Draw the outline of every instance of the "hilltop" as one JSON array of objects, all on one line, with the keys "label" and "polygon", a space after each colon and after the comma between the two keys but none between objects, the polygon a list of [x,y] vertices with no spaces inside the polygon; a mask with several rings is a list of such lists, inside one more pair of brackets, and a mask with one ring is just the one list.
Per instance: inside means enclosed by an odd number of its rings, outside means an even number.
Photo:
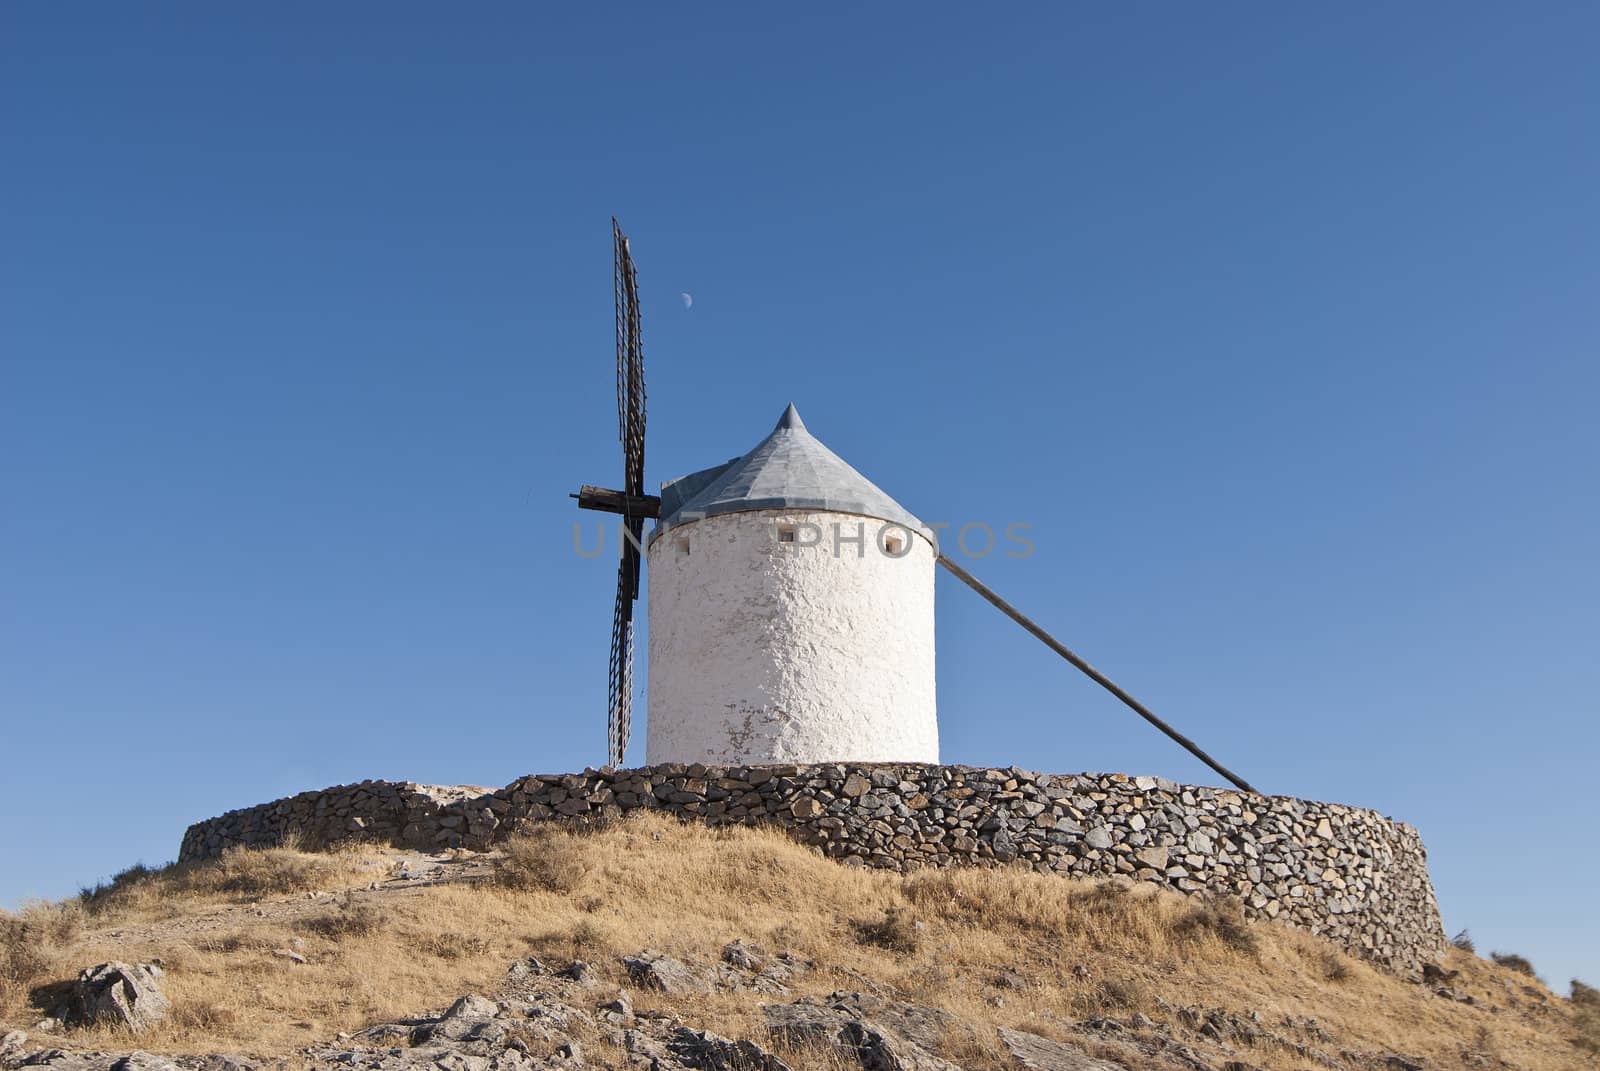
[{"label": "hilltop", "polygon": [[[0,1063],[53,1068],[264,1067],[629,1068],[1007,1068],[1188,1069],[1574,1069],[1592,1067],[1600,1041],[1597,1009],[1556,996],[1532,976],[1453,947],[1426,982],[1383,971],[1319,938],[1275,923],[1248,921],[1228,901],[1204,901],[1127,882],[1084,882],[1012,868],[926,869],[905,874],[840,865],[777,830],[709,827],[643,814],[589,829],[539,828],[491,852],[430,854],[382,846],[310,854],[290,848],[244,849],[158,871],[136,868],[70,902],[34,905],[0,920],[0,1034],[11,1030]],[[40,1028],[80,969],[107,961],[156,965],[171,1014],[138,1036],[106,1026]]]}]

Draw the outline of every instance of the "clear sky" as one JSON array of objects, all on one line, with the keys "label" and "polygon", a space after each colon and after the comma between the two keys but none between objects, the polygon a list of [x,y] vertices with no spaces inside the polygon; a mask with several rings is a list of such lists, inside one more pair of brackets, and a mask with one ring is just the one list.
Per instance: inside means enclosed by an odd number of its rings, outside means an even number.
[{"label": "clear sky", "polygon": [[[628,6],[293,4],[257,6],[5,3],[0,24],[0,903],[64,894],[136,861],[170,860],[187,822],[306,789],[371,777],[485,784],[601,763],[613,560],[573,554],[574,489],[620,479],[613,393],[609,215],[621,216],[640,265],[650,406],[650,483],[745,452],[794,400],[813,432],[925,520],[1032,525],[1033,556],[966,561],[975,572],[1266,791],[1371,806],[1421,828],[1448,928],[1529,957],[1560,991],[1573,973],[1600,982],[1597,694],[1600,338],[1600,10],[1589,4]],[[938,580],[939,712],[947,761],[1217,779],[949,577]]]}]

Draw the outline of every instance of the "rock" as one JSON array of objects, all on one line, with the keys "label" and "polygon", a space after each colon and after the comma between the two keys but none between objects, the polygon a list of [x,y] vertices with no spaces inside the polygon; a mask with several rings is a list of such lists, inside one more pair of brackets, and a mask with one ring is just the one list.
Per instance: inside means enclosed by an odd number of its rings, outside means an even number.
[{"label": "rock", "polygon": [[683,995],[708,991],[709,987],[699,974],[682,961],[655,951],[647,950],[634,957],[623,957],[622,963],[630,978],[635,984],[672,995]]},{"label": "rock", "polygon": [[12,1030],[0,1037],[0,1057],[19,1052],[27,1042],[29,1036],[21,1030]]},{"label": "rock", "polygon": [[760,971],[764,961],[747,945],[741,940],[737,940],[723,947],[722,954],[722,960],[731,966],[750,971]]},{"label": "rock", "polygon": [[560,975],[585,986],[598,984],[599,978],[593,967],[585,961],[575,959]]},{"label": "rock", "polygon": [[1167,868],[1169,861],[1169,849],[1163,846],[1141,848],[1135,851],[1134,855],[1135,861],[1141,865],[1163,872]]},{"label": "rock", "polygon": [[1091,1056],[1081,1047],[1057,1041],[1024,1031],[1001,1028],[998,1032],[1003,1044],[1024,1071],[1125,1071],[1121,1066]]},{"label": "rock", "polygon": [[444,1014],[443,1019],[461,1019],[480,1020],[493,1018],[500,1014],[500,1008],[496,1003],[484,997],[474,994],[467,994],[458,999]]},{"label": "rock", "polygon": [[101,1024],[119,1026],[138,1034],[167,1016],[171,1004],[147,968],[119,962],[109,962],[88,968],[81,972],[73,987],[72,1000],[77,1018],[85,1024]]},{"label": "rock", "polygon": [[783,1005],[767,1005],[762,1008],[770,1033],[792,1044],[827,1046],[856,1058],[864,1068],[886,1071],[961,1071],[958,1067],[933,1053],[957,1021],[942,1011],[902,1002],[893,1002],[849,992],[837,992],[822,1001],[809,998]]},{"label": "rock", "polygon": [[507,981],[512,984],[521,984],[532,978],[550,973],[544,964],[534,956],[528,956],[514,962],[507,972]]},{"label": "rock", "polygon": [[118,1059],[110,1065],[109,1071],[180,1071],[178,1065],[168,1059],[140,1051],[136,1051]]},{"label": "rock", "polygon": [[749,1040],[732,1041],[710,1032],[678,1027],[673,1032],[665,1048],[670,1055],[682,1061],[682,1066],[700,1071],[791,1071],[787,1064]]},{"label": "rock", "polygon": [[632,1025],[635,1015],[632,1005],[625,995],[620,995],[615,999],[601,1003],[598,1007],[602,1019],[615,1025],[622,1026]]},{"label": "rock", "polygon": [[212,1054],[204,1056],[192,1058],[190,1062],[193,1071],[257,1071],[257,1067],[253,1062],[233,1056],[218,1054]]},{"label": "rock", "polygon": [[1422,978],[1425,983],[1435,985],[1448,984],[1454,981],[1460,972],[1444,968],[1441,964],[1430,962],[1422,965]]},{"label": "rock", "polygon": [[1021,990],[1030,988],[1026,978],[1013,969],[1005,968],[997,971],[993,978],[993,984],[1000,988],[1015,990]]},{"label": "rock", "polygon": [[308,959],[299,953],[289,949],[280,948],[273,951],[272,955],[279,958],[285,959],[298,964],[305,964]]},{"label": "rock", "polygon": [[1110,830],[1102,825],[1088,831],[1083,841],[1090,847],[1097,849],[1106,849],[1111,847],[1114,841]]},{"label": "rock", "polygon": [[797,819],[807,819],[815,817],[823,812],[824,808],[821,802],[811,797],[802,797],[795,800],[791,806],[791,812]]},{"label": "rock", "polygon": [[847,797],[856,798],[863,796],[871,789],[870,781],[858,774],[851,773],[844,781],[840,789],[841,793]]}]

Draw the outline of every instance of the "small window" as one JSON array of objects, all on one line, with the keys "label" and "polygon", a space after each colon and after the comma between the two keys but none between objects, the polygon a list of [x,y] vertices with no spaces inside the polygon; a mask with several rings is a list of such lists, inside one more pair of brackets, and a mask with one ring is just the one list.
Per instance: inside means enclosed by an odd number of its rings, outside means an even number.
[{"label": "small window", "polygon": [[904,531],[886,531],[883,536],[883,548],[886,555],[893,557],[900,557],[906,552],[906,537]]},{"label": "small window", "polygon": [[792,524],[780,524],[778,527],[778,541],[784,543],[792,543],[796,542],[796,526]]},{"label": "small window", "polygon": [[690,542],[689,538],[685,536],[677,539],[675,544],[677,551],[680,556],[687,556],[690,552]]}]

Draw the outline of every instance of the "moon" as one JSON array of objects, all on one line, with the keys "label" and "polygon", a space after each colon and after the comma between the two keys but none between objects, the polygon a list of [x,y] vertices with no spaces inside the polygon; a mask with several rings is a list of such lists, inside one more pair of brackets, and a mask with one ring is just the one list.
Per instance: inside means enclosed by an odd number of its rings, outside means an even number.
[{"label": "moon", "polygon": [[686,310],[692,308],[694,300],[692,294],[683,291],[680,296]]}]

